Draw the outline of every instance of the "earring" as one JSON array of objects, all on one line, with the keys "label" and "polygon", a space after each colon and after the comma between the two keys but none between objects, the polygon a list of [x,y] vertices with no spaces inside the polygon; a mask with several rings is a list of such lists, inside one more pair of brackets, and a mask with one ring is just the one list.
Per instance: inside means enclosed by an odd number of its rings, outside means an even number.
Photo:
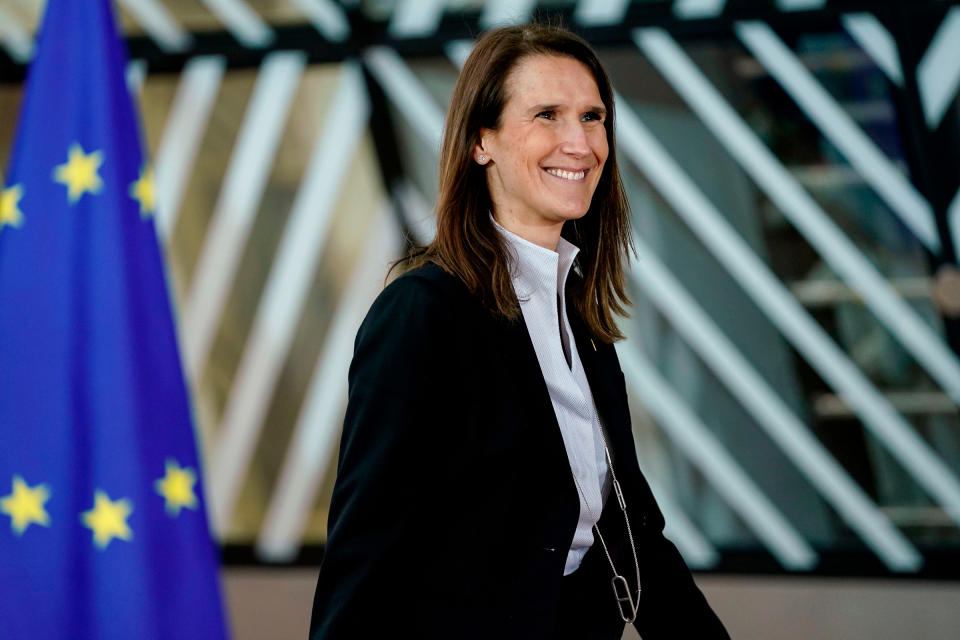
[{"label": "earring", "polygon": [[487,160],[487,156],[480,154],[477,159],[479,163],[484,164]]}]

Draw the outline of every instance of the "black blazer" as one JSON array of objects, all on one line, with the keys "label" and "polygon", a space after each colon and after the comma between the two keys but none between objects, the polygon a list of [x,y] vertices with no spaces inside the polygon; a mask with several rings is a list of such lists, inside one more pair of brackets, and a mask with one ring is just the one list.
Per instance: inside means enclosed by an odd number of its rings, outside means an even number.
[{"label": "black blazer", "polygon": [[[411,632],[418,638],[547,639],[553,631],[560,582],[579,515],[579,500],[559,427],[529,334],[522,319],[510,322],[493,317],[457,278],[432,265],[409,272],[391,283],[375,301],[358,332],[349,377],[349,396],[330,511],[326,552],[319,574],[310,631],[311,640],[333,640],[375,637],[382,632]],[[694,583],[675,546],[662,536],[663,518],[637,465],[624,380],[613,346],[591,338],[571,306],[568,314],[599,413],[604,421],[616,471],[624,491],[641,569],[642,593],[635,627],[645,640],[729,637]],[[617,500],[607,499],[599,524],[618,568],[635,590],[633,560]]]}]

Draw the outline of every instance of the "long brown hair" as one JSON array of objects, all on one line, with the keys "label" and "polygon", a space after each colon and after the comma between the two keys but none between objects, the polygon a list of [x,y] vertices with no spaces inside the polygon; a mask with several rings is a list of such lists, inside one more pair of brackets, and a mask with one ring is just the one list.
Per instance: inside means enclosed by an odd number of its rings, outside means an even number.
[{"label": "long brown hair", "polygon": [[433,241],[425,247],[415,247],[401,262],[406,271],[432,262],[461,279],[491,312],[512,319],[519,315],[519,305],[511,280],[505,244],[489,218],[493,207],[488,191],[484,168],[473,161],[473,150],[482,128],[497,130],[508,97],[506,83],[510,73],[522,59],[534,55],[569,56],[583,63],[592,73],[607,113],[605,124],[609,153],[589,209],[584,217],[563,226],[562,236],[580,248],[574,267],[579,274],[568,296],[594,336],[608,343],[624,337],[615,324],[614,314],[627,316],[625,306],[631,303],[626,293],[624,268],[632,249],[629,207],[616,162],[613,94],[610,82],[596,55],[587,42],[563,28],[538,23],[490,30],[479,39],[459,74],[447,114],[439,165],[439,186],[437,204],[437,232]]}]

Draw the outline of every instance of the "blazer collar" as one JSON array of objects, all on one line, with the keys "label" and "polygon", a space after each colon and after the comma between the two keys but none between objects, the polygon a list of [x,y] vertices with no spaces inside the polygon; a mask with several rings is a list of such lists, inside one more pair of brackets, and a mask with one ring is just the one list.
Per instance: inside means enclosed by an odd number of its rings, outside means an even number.
[{"label": "blazer collar", "polygon": [[620,410],[623,399],[617,394],[620,382],[619,378],[620,372],[613,345],[602,342],[594,338],[572,303],[567,302],[567,313],[578,351],[593,397],[596,408],[605,425],[620,419]]}]

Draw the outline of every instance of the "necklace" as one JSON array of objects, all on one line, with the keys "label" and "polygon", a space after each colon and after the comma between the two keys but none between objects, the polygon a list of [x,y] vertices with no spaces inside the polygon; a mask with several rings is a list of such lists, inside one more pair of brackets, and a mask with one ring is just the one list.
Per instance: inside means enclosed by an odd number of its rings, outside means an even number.
[{"label": "necklace", "polygon": [[622,620],[628,624],[633,623],[636,618],[641,590],[639,566],[630,523],[622,490],[616,477],[604,430],[598,416],[597,424],[604,446],[604,450],[612,480],[612,485],[620,508],[624,517],[636,572],[637,590],[636,601],[632,595],[627,580],[617,572],[611,556],[597,524],[598,520],[594,515],[579,482],[574,473],[573,478],[580,493],[589,516],[594,523],[593,528],[599,540],[614,574],[611,582]]}]

